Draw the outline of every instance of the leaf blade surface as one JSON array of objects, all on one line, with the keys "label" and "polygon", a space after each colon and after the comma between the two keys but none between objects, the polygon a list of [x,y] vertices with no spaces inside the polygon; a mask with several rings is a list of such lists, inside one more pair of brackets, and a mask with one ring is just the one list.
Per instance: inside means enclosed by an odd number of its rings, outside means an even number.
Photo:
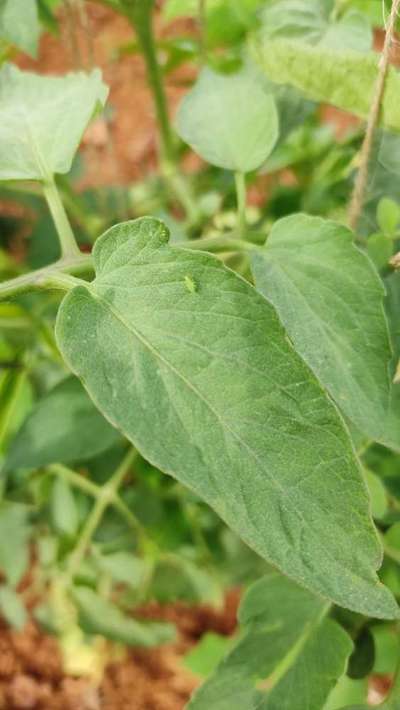
[{"label": "leaf blade surface", "polygon": [[346,633],[333,620],[325,618],[328,608],[324,600],[309,594],[278,574],[269,574],[250,587],[239,610],[239,618],[242,629],[242,638],[213,674],[195,694],[189,705],[189,710],[205,710],[211,707],[215,710],[252,710],[314,710],[321,708],[337,680],[344,673],[346,661],[352,650],[352,644]]},{"label": "leaf blade surface", "polygon": [[275,224],[264,248],[259,250],[252,259],[252,268],[257,287],[274,305],[295,347],[328,390],[344,413],[363,431],[376,441],[383,436],[390,403],[389,365],[391,358],[390,338],[384,310],[384,287],[370,261],[353,243],[351,231],[341,225],[314,217],[298,214],[281,220]]},{"label": "leaf blade surface", "polygon": [[[159,221],[146,218],[114,227],[97,241],[94,252],[97,277],[94,282],[74,288],[65,298],[59,310],[56,328],[57,342],[70,368],[81,378],[92,399],[105,416],[130,439],[146,459],[196,492],[254,549],[297,581],[345,606],[389,617],[398,613],[390,593],[379,584],[374,572],[381,562],[381,550],[371,522],[367,492],[349,438],[337,411],[305,364],[293,350],[272,307],[256,290],[210,255],[167,246],[168,230]],[[187,275],[196,285],[194,292],[186,288]]]},{"label": "leaf blade surface", "polygon": [[68,172],[84,131],[97,107],[104,104],[109,90],[102,81],[100,72],[97,68],[87,75],[83,72],[71,73],[62,77],[43,76],[23,71],[8,63],[0,71],[0,180],[46,180],[54,174]]}]

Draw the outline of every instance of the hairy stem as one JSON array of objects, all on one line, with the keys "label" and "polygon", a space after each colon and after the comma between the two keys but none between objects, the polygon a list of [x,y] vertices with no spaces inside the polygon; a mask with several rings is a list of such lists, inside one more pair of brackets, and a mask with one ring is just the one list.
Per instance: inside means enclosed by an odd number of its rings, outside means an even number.
[{"label": "hairy stem", "polygon": [[246,240],[246,241],[234,236],[234,232],[227,235],[221,235],[213,237],[207,237],[194,240],[183,241],[176,245],[180,248],[184,248],[197,251],[197,250],[204,251],[211,253],[228,252],[228,251],[237,252],[243,252],[254,250],[259,248],[259,245]]},{"label": "hairy stem", "polygon": [[47,467],[47,472],[61,478],[71,485],[81,490],[88,495],[97,498],[101,489],[101,487],[87,479],[83,476],[62,464],[54,464]]},{"label": "hairy stem", "polygon": [[97,529],[108,506],[115,502],[115,498],[119,488],[126,474],[137,455],[136,449],[131,448],[107,483],[101,487],[98,493],[92,510],[82,530],[77,543],[70,557],[67,572],[68,581],[72,581],[78,570],[82,562],[93,537]]},{"label": "hairy stem", "polygon": [[169,117],[166,97],[162,75],[158,62],[153,30],[152,15],[154,0],[121,0],[122,7],[136,32],[138,40],[146,65],[149,83],[152,90],[160,132],[162,153],[165,160],[173,160],[175,156],[175,149]]},{"label": "hairy stem", "polygon": [[373,98],[367,123],[366,133],[361,151],[360,160],[360,166],[353,193],[349,210],[349,224],[352,230],[356,229],[360,218],[364,202],[367,185],[369,165],[374,139],[374,134],[378,124],[385,87],[390,57],[390,52],[394,37],[396,19],[398,15],[400,7],[400,0],[393,0],[391,12],[386,34],[384,46],[379,64],[379,70]]},{"label": "hairy stem", "polygon": [[247,229],[246,216],[246,189],[245,174],[239,171],[235,173],[235,181],[237,198],[238,216],[238,233],[241,238],[245,237]]},{"label": "hairy stem", "polygon": [[163,77],[158,61],[153,27],[152,14],[155,0],[121,0],[122,9],[135,30],[146,65],[149,84],[152,91],[160,135],[161,171],[165,180],[176,198],[183,207],[187,215],[190,227],[198,222],[200,214],[189,185],[180,171],[177,162],[176,146],[169,116],[168,104],[165,91]]},{"label": "hairy stem", "polygon": [[74,235],[61,199],[53,177],[51,175],[43,185],[44,194],[48,204],[58,235],[60,242],[62,257],[73,257],[79,255],[80,251],[75,239]]},{"label": "hairy stem", "polygon": [[[73,470],[61,464],[54,464],[47,467],[46,471],[51,474],[62,478],[68,483],[90,496],[96,499],[100,498],[102,494],[102,486],[96,484],[86,478]],[[118,511],[132,529],[142,541],[147,538],[147,534],[140,522],[116,492],[112,499],[110,500],[110,504]]]},{"label": "hairy stem", "polygon": [[69,290],[73,284],[71,279],[67,281],[64,276],[69,274],[74,275],[85,273],[89,271],[93,271],[93,261],[91,256],[79,253],[79,255],[63,258],[53,264],[48,266],[0,283],[0,301],[9,299],[28,291],[58,288],[65,290]]},{"label": "hairy stem", "polygon": [[201,213],[194,199],[189,183],[178,167],[176,163],[168,161],[161,161],[161,172],[167,184],[170,188],[175,197],[185,210],[187,221],[187,226],[195,226],[199,221]]}]

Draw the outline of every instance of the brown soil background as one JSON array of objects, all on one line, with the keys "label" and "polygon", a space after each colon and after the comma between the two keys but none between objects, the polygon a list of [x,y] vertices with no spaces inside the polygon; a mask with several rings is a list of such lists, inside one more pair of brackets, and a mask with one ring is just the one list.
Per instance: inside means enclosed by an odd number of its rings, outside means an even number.
[{"label": "brown soil background", "polygon": [[100,687],[95,687],[85,679],[65,676],[63,672],[60,653],[55,639],[42,633],[34,623],[30,622],[23,632],[18,633],[0,624],[0,710],[180,710],[184,707],[200,680],[182,666],[182,659],[206,632],[211,631],[223,635],[232,635],[236,625],[236,615],[239,593],[235,590],[226,596],[224,608],[219,611],[207,606],[190,607],[182,603],[178,603],[161,606],[155,603],[149,604],[139,612],[141,618],[164,620],[175,624],[178,632],[177,640],[173,643],[150,650],[132,649],[128,651],[124,660],[108,666]]}]

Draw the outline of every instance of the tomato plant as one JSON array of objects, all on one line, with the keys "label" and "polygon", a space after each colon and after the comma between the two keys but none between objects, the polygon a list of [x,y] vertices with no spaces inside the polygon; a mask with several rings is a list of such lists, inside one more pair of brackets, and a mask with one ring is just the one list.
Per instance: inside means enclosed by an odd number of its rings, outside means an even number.
[{"label": "tomato plant", "polygon": [[[159,173],[139,186],[103,196],[102,207],[94,194],[73,189],[80,141],[90,121],[104,112],[109,90],[98,68],[51,77],[22,70],[8,60],[0,69],[0,176],[3,198],[17,200],[37,216],[23,265],[13,259],[6,228],[1,255],[0,444],[2,475],[0,513],[0,609],[9,623],[21,629],[28,617],[19,584],[31,568],[36,596],[34,618],[59,638],[67,672],[100,677],[114,642],[148,647],[168,642],[176,632],[170,623],[135,619],[128,611],[151,598],[217,602],[230,584],[245,585],[236,642],[188,704],[194,710],[252,709],[331,710],[367,706],[367,678],[374,672],[394,677],[385,709],[400,708],[398,619],[400,588],[400,499],[399,254],[400,233],[398,72],[390,63],[400,2],[382,4],[387,36],[381,53],[372,51],[373,25],[382,19],[376,9],[343,0],[167,0],[160,11],[166,21],[182,16],[195,18],[198,32],[184,43],[158,40],[153,29],[154,0],[108,0],[104,2],[129,22],[137,40],[129,50],[142,53],[158,123]],[[29,24],[17,0],[0,2],[0,25],[4,58],[11,59],[16,49],[35,53],[42,24],[57,26],[56,3],[31,1]],[[185,61],[197,66],[196,77],[171,121],[165,88],[166,75]],[[325,103],[365,120],[339,139],[319,116]],[[202,159],[200,169],[189,177],[182,169],[182,158],[190,149]],[[269,194],[250,207],[248,188],[259,190],[266,175],[270,180]],[[119,220],[118,196],[127,219]]]}]

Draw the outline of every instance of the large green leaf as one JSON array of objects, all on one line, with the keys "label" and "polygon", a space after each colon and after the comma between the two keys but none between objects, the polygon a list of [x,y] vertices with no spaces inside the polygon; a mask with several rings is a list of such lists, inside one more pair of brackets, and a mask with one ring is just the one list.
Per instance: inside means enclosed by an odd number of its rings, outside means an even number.
[{"label": "large green leaf", "polygon": [[251,547],[297,581],[343,605],[376,616],[391,617],[399,613],[390,592],[379,584],[374,571],[381,563],[381,550],[371,523],[367,493],[349,437],[335,408],[303,361],[293,350],[272,307],[256,290],[211,255],[168,246],[168,231],[159,220],[145,218],[113,227],[97,241],[93,252],[97,279],[73,288],[61,304],[56,324],[57,341],[68,365],[80,378],[102,413],[125,433],[148,461],[185,484],[212,506]]},{"label": "large green leaf", "polygon": [[0,0],[0,39],[4,40],[13,44],[20,49],[32,55],[36,55],[40,29],[38,9],[36,0]]},{"label": "large green leaf", "polygon": [[99,414],[78,379],[69,377],[56,386],[40,400],[32,410],[12,442],[3,469],[7,471],[21,467],[36,468],[57,462],[66,463],[89,459],[109,448],[118,441],[120,434]]},{"label": "large green leaf", "polygon": [[177,117],[177,130],[182,139],[186,142],[202,157],[213,165],[235,171],[248,172],[257,168],[268,158],[278,138],[278,116],[274,98],[263,89],[254,72],[245,69],[233,75],[219,74],[209,69],[204,69],[193,89],[186,95],[180,107]]},{"label": "large green leaf", "polygon": [[340,626],[330,619],[325,618],[329,607],[322,599],[314,596],[277,574],[270,574],[260,580],[249,589],[242,603],[239,613],[239,619],[244,629],[240,641],[205,684],[195,694],[188,707],[192,710],[288,710],[320,710],[337,680],[344,673],[346,661],[352,650],[352,642]]},{"label": "large green leaf", "polygon": [[43,76],[19,70],[16,66],[8,64],[3,67],[0,72],[0,180],[27,179],[46,180],[55,173],[65,173],[70,170],[73,157],[79,145],[82,135],[98,105],[104,104],[109,90],[102,81],[100,72],[97,68],[88,75],[82,72],[69,74],[63,77]]},{"label": "large green leaf", "polygon": [[342,225],[315,217],[299,214],[282,219],[274,225],[265,247],[257,252],[251,260],[257,287],[274,305],[296,349],[310,366],[343,411],[359,429],[374,439],[383,437],[389,406],[390,389],[389,366],[391,355],[390,339],[384,309],[384,287],[369,259],[354,245],[351,232]]},{"label": "large green leaf", "polygon": [[356,10],[349,10],[337,17],[332,12],[334,4],[332,0],[275,0],[275,2],[267,3],[262,15],[263,24],[262,35],[264,41],[284,37],[300,40],[315,45],[324,46],[334,49],[351,49],[364,52],[372,48],[372,33],[370,24],[364,14]]},{"label": "large green leaf", "polygon": [[[316,47],[300,42],[289,40],[275,40],[257,44],[254,54],[270,79],[279,84],[288,84],[302,91],[311,99],[329,103],[363,118],[367,117],[369,112],[378,74],[379,54],[375,53],[362,54],[354,51],[341,52],[325,47]],[[391,66],[387,77],[385,93],[382,103],[381,122],[387,129],[400,131],[400,108],[398,98],[400,91],[400,77],[397,71]]]}]

